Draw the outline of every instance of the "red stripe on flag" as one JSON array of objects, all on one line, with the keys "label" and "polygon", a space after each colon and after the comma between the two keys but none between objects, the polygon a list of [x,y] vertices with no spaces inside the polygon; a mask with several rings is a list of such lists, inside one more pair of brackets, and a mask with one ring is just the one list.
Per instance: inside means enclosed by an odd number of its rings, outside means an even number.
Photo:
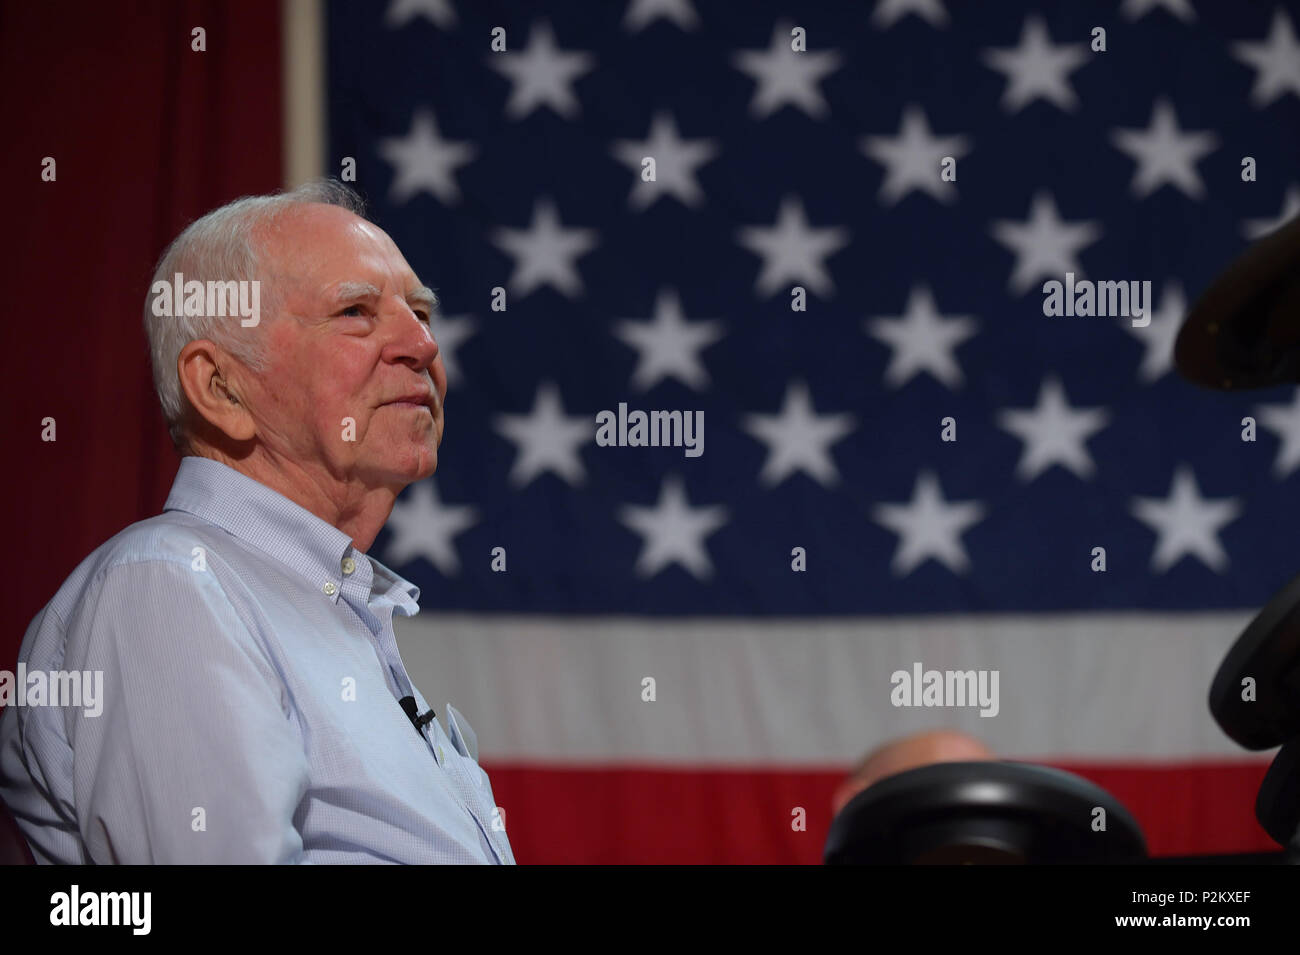
[{"label": "red stripe on flag", "polygon": [[[682,769],[627,767],[596,769],[485,764],[519,864],[818,864],[829,825],[832,793],[843,777],[843,771]],[[1199,762],[1159,767],[1112,764],[1050,763],[1084,777],[1108,790],[1132,812],[1143,829],[1152,856],[1265,851],[1278,848],[1253,818],[1254,800],[1268,763]],[[791,830],[794,808],[806,809],[807,831]]]}]

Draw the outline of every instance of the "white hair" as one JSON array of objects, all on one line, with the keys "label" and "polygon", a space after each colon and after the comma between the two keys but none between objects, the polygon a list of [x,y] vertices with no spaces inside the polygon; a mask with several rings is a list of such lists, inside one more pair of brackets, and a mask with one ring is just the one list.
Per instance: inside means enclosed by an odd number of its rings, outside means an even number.
[{"label": "white hair", "polygon": [[[260,243],[254,240],[254,233],[272,225],[277,217],[292,207],[311,204],[336,205],[365,218],[365,202],[349,187],[336,180],[319,179],[282,193],[243,197],[215,209],[190,224],[168,246],[154,270],[144,308],[144,327],[149,344],[154,384],[173,445],[181,455],[191,453],[184,419],[189,403],[180,384],[177,363],[180,352],[191,340],[208,339],[229,350],[239,361],[255,371],[266,370],[265,337],[260,327],[243,329],[239,321],[208,315],[154,315],[154,283],[171,283],[174,274],[181,273],[186,281],[250,281],[265,277]],[[260,312],[273,318],[278,306],[276,283],[262,281]]]}]

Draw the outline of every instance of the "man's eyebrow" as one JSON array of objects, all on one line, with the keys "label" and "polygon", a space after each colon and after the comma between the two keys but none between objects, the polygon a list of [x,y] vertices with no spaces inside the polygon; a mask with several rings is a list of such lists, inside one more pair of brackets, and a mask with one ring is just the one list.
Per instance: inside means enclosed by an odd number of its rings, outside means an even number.
[{"label": "man's eyebrow", "polygon": [[331,301],[340,302],[365,298],[377,298],[380,294],[380,290],[372,284],[363,282],[343,282],[336,285],[330,294]]},{"label": "man's eyebrow", "polygon": [[432,311],[437,303],[437,298],[433,290],[426,286],[420,286],[408,292],[406,296],[408,302],[424,305]]}]

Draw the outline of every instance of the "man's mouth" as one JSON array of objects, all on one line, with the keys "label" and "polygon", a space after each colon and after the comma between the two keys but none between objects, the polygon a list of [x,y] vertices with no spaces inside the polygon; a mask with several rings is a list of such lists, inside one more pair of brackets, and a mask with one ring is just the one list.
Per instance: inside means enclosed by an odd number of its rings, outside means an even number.
[{"label": "man's mouth", "polygon": [[400,397],[384,404],[384,406],[404,407],[427,410],[432,414],[434,409],[434,398],[431,392],[419,392]]}]

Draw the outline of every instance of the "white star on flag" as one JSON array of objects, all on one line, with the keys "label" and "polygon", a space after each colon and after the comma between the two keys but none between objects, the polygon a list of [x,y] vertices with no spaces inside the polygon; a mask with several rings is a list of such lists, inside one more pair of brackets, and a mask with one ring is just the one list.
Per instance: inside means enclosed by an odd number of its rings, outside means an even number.
[{"label": "white star on flag", "polygon": [[1111,140],[1116,147],[1137,161],[1138,165],[1130,190],[1139,198],[1146,198],[1162,185],[1169,184],[1178,188],[1191,198],[1200,199],[1205,196],[1205,187],[1195,167],[1195,163],[1218,147],[1218,138],[1210,132],[1184,132],[1179,128],[1173,106],[1168,100],[1159,99],[1154,103],[1150,126],[1147,130],[1117,129],[1112,132]]},{"label": "white star on flag", "polygon": [[803,204],[797,197],[787,196],[782,202],[774,225],[770,227],[748,226],[739,230],[737,240],[743,246],[763,258],[763,267],[756,284],[757,293],[764,296],[771,295],[789,281],[806,286],[823,298],[834,295],[834,285],[824,260],[849,242],[849,231],[842,227],[813,228],[808,222]]},{"label": "white star on flag", "polygon": [[1184,463],[1176,467],[1168,499],[1135,498],[1131,513],[1158,534],[1158,542],[1151,561],[1152,571],[1158,573],[1165,572],[1185,555],[1195,556],[1213,570],[1222,574],[1228,563],[1228,558],[1217,537],[1219,530],[1240,515],[1241,507],[1236,499],[1202,499],[1192,469]]},{"label": "white star on flag", "polygon": [[[671,114],[659,111],[653,118],[648,138],[643,141],[618,141],[612,148],[612,153],[635,173],[635,183],[629,197],[629,205],[638,211],[643,210],[663,196],[672,196],[689,208],[698,207],[705,199],[696,178],[697,167],[709,162],[719,154],[718,140],[681,140]],[[643,160],[651,156],[655,162],[655,179],[648,181],[642,178]]]},{"label": "white star on flag", "polygon": [[595,56],[585,52],[569,52],[558,49],[552,27],[546,20],[533,25],[527,46],[521,51],[509,50],[490,54],[487,61],[490,66],[512,81],[512,90],[506,106],[506,115],[514,121],[525,117],[542,105],[550,106],[561,117],[572,120],[580,113],[580,105],[572,89],[572,84],[578,77],[594,68]]},{"label": "white star on flag", "polygon": [[727,522],[727,509],[721,506],[691,508],[680,476],[671,476],[664,480],[657,505],[650,507],[627,505],[621,509],[619,519],[623,524],[643,537],[643,547],[634,569],[638,576],[651,577],[672,563],[678,563],[697,579],[705,579],[713,575],[713,565],[704,546],[704,540]]},{"label": "white star on flag", "polygon": [[446,206],[460,201],[460,191],[453,175],[456,168],[473,160],[477,154],[477,148],[466,142],[455,142],[442,139],[432,114],[426,110],[419,110],[414,114],[410,131],[405,137],[385,138],[379,142],[378,153],[396,169],[390,192],[390,199],[401,204],[421,191],[430,193]]},{"label": "white star on flag", "polygon": [[1025,443],[1016,473],[1022,481],[1031,481],[1057,463],[1085,481],[1095,473],[1095,464],[1085,445],[1091,436],[1106,426],[1109,416],[1102,408],[1074,410],[1070,405],[1059,377],[1048,375],[1041,383],[1037,406],[1032,410],[1003,409],[998,416],[1000,426],[1020,438]]},{"label": "white star on flag", "polygon": [[784,105],[795,105],[816,120],[829,113],[829,108],[817,85],[822,78],[840,68],[843,58],[836,52],[808,50],[796,53],[791,47],[793,23],[781,22],[776,25],[769,48],[765,51],[746,50],[735,53],[732,58],[733,65],[753,78],[759,84],[750,107],[750,114],[759,119],[767,117]]},{"label": "white star on flag", "polygon": [[1169,280],[1164,286],[1160,307],[1151,313],[1149,323],[1145,326],[1134,326],[1129,318],[1121,320],[1121,326],[1144,345],[1145,350],[1138,374],[1139,379],[1148,384],[1155,381],[1173,369],[1173,358],[1176,339],[1187,310],[1187,304],[1181,283]]},{"label": "white star on flag", "polygon": [[1084,272],[1076,257],[1082,248],[1095,242],[1102,236],[1102,229],[1093,221],[1068,223],[1061,219],[1054,200],[1048,192],[1038,192],[1032,200],[1029,220],[1025,222],[1003,220],[993,223],[991,234],[1000,242],[1014,252],[1017,260],[1008,285],[1017,294],[1023,294],[1039,279],[1048,278],[1063,279],[1066,272],[1073,272],[1081,278]]},{"label": "white star on flag", "polygon": [[760,483],[773,488],[798,471],[802,471],[825,487],[838,484],[840,476],[830,453],[830,446],[852,432],[856,426],[854,416],[847,413],[816,415],[809,390],[805,382],[796,380],[789,382],[781,411],[776,414],[747,414],[742,420],[742,426],[754,437],[767,445],[768,454],[759,478]]},{"label": "white star on flag", "polygon": [[1278,480],[1284,479],[1300,466],[1300,389],[1296,390],[1291,405],[1262,405],[1257,407],[1256,414],[1263,426],[1276,434],[1280,442],[1277,456],[1274,462],[1273,473]]},{"label": "white star on flag", "polygon": [[1246,220],[1243,224],[1243,233],[1247,239],[1254,241],[1276,230],[1300,215],[1300,185],[1293,183],[1287,187],[1284,197],[1282,209],[1276,217]]},{"label": "white star on flag", "polygon": [[1067,76],[1090,60],[1087,44],[1053,44],[1042,16],[1032,15],[1025,19],[1018,47],[986,49],[982,58],[986,65],[1006,75],[1008,82],[1002,97],[1002,108],[1009,113],[1015,113],[1036,99],[1043,99],[1065,111],[1073,111],[1078,105],[1078,100]]},{"label": "white star on flag", "polygon": [[449,0],[393,0],[386,11],[385,22],[389,28],[396,28],[404,25],[415,17],[425,17],[437,27],[444,29],[452,27],[456,22],[456,13]]},{"label": "white star on flag", "polygon": [[941,0],[878,0],[871,17],[871,22],[877,29],[888,30],[904,16],[910,14],[917,16],[936,28],[945,27],[950,20]]},{"label": "white star on flag", "polygon": [[385,551],[386,563],[398,567],[418,557],[424,557],[446,577],[457,575],[460,565],[453,538],[478,522],[476,508],[465,505],[442,505],[432,478],[414,484],[395,502],[386,527],[392,534]]},{"label": "white star on flag", "polygon": [[1275,11],[1267,41],[1253,42],[1244,41],[1232,44],[1233,56],[1257,70],[1251,98],[1256,108],[1262,108],[1288,93],[1300,96],[1300,46],[1292,22],[1280,5]]},{"label": "white star on flag", "polygon": [[939,313],[931,291],[926,286],[917,286],[910,291],[904,315],[871,318],[863,322],[866,332],[892,349],[890,361],[884,373],[884,381],[889,387],[900,388],[919,372],[927,372],[952,391],[963,384],[963,373],[953,353],[956,347],[976,333],[977,324],[971,316],[944,316]]},{"label": "white star on flag", "polygon": [[491,239],[500,249],[516,257],[515,269],[508,283],[515,294],[525,296],[544,283],[571,298],[583,293],[583,285],[574,260],[598,246],[597,230],[588,228],[566,228],[561,224],[555,202],[542,198],[535,203],[532,221],[527,229],[499,228]]},{"label": "white star on flag", "polygon": [[946,157],[958,158],[970,151],[970,138],[961,135],[933,136],[926,117],[920,106],[908,105],[903,109],[899,133],[895,137],[869,136],[861,140],[860,147],[866,155],[887,168],[878,198],[886,205],[893,205],[913,190],[922,191],[943,202],[951,202],[957,198],[955,183],[941,179],[941,161]]},{"label": "white star on flag", "polygon": [[457,359],[457,350],[462,343],[474,334],[476,327],[473,318],[469,316],[446,316],[435,313],[431,322],[433,332],[445,370],[449,389],[459,384],[462,379],[459,363]]},{"label": "white star on flag", "polygon": [[927,470],[918,475],[910,504],[878,504],[873,509],[873,520],[901,537],[891,564],[895,576],[905,576],[931,556],[955,574],[964,574],[971,564],[959,536],[983,518],[985,508],[977,502],[946,502],[937,475]]},{"label": "white star on flag", "polygon": [[528,415],[504,414],[496,416],[495,427],[498,432],[516,444],[518,452],[509,477],[510,483],[516,487],[524,487],[543,473],[552,472],[571,485],[576,486],[585,483],[586,472],[578,452],[583,444],[595,439],[596,427],[593,416],[569,416],[565,414],[558,385],[551,380],[539,384],[532,411]]},{"label": "white star on flag", "polygon": [[660,18],[671,20],[678,27],[684,31],[693,31],[699,27],[699,18],[689,0],[630,0],[623,21],[623,28],[629,32],[639,32],[652,22]]},{"label": "white star on flag", "polygon": [[678,293],[672,289],[662,289],[656,298],[654,319],[649,321],[621,320],[612,331],[617,338],[638,351],[638,362],[631,379],[631,387],[643,391],[672,376],[688,387],[700,391],[708,387],[709,378],[699,353],[725,335],[724,324],[717,320],[685,321]]},{"label": "white star on flag", "polygon": [[1120,12],[1127,20],[1136,21],[1158,7],[1163,8],[1174,17],[1185,22],[1193,22],[1196,18],[1195,12],[1191,5],[1190,0],[1124,0],[1121,6]]}]

